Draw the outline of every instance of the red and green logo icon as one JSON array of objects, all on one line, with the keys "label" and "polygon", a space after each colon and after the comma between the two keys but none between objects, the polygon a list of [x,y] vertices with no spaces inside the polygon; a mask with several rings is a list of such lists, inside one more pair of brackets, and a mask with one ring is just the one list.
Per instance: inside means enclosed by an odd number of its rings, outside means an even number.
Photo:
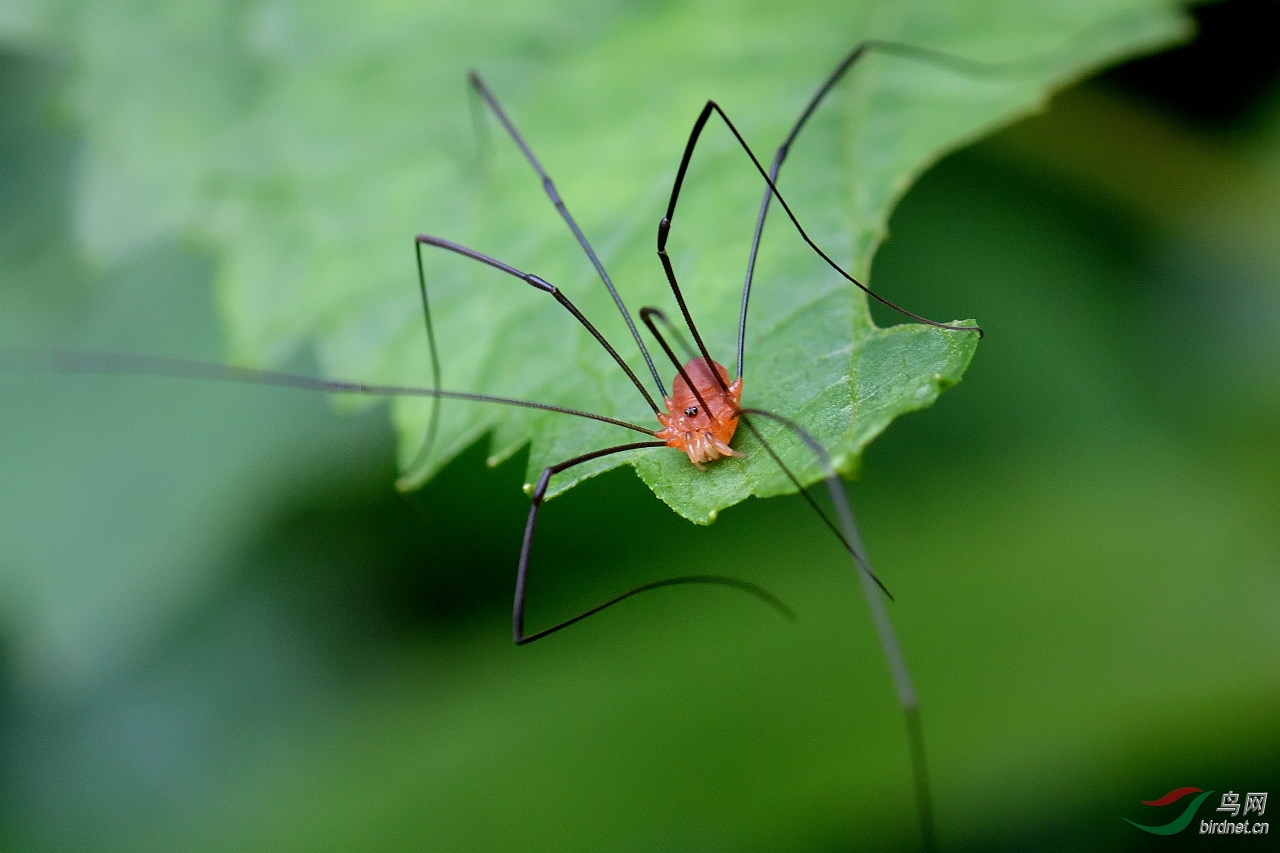
[{"label": "red and green logo icon", "polygon": [[1149,801],[1140,801],[1147,806],[1161,808],[1177,803],[1194,794],[1196,796],[1185,805],[1180,814],[1167,823],[1150,827],[1125,818],[1127,822],[1139,829],[1149,833],[1160,835],[1171,835],[1181,832],[1189,826],[1200,806],[1213,792],[1194,787],[1183,787],[1171,791],[1167,794],[1157,799]]}]

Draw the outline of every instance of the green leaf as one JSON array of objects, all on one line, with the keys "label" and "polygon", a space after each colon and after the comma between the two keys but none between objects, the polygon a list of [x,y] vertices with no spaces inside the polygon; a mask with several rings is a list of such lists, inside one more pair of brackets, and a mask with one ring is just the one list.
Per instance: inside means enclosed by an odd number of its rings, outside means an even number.
[{"label": "green leaf", "polygon": [[[779,184],[817,242],[865,281],[893,206],[916,176],[945,153],[1042,105],[1051,89],[1113,60],[1168,43],[1186,31],[1171,3],[1158,2],[817,3],[560,4],[459,6],[448,3],[168,3],[119,0],[92,4],[26,4],[22,34],[57,43],[76,70],[68,106],[88,138],[78,226],[85,244],[108,260],[175,231],[202,242],[218,254],[221,304],[236,362],[270,364],[309,344],[329,376],[425,385],[429,376],[411,249],[414,232],[453,239],[555,283],[597,324],[639,374],[643,363],[603,288],[516,150],[492,120],[477,143],[464,82],[467,68],[480,70],[542,160],[630,305],[672,306],[654,251],[654,233],[692,120],[708,97],[722,105],[765,160],[825,75],[858,41],[878,37],[1008,66],[1005,73],[976,75],[900,57],[868,56],[832,94],[794,149]],[[761,255],[746,347],[744,404],[794,417],[823,442],[844,472],[854,470],[863,447],[897,415],[928,405],[962,374],[974,352],[975,336],[918,326],[878,328],[861,294],[817,261],[775,207]],[[484,266],[434,250],[426,258],[446,388],[542,401],[654,425],[648,407],[594,341],[545,295]],[[700,329],[716,357],[731,367],[745,251],[763,183],[714,119],[690,171],[672,233],[671,254]],[[637,437],[615,427],[546,413],[450,401],[433,456],[403,477],[418,484],[486,432],[497,460],[530,443],[529,480],[554,461]],[[666,448],[609,456],[559,476],[553,492],[626,462],[678,513],[701,523],[744,497],[788,492],[792,486],[745,432],[735,443],[746,455],[699,470]],[[405,463],[417,456],[429,414],[423,400],[401,400],[394,407]],[[794,438],[765,429],[804,482],[820,476],[818,465]],[[944,311],[964,315],[964,293],[953,293]]]}]

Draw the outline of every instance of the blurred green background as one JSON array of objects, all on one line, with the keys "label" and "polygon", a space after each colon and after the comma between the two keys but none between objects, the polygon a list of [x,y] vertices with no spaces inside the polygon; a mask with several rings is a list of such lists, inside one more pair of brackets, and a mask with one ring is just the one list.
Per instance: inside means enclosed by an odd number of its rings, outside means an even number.
[{"label": "blurred green background", "polygon": [[[525,511],[522,458],[489,470],[478,445],[415,496],[395,494],[393,438],[382,409],[344,417],[309,395],[181,381],[5,374],[0,409],[0,850],[918,850],[902,722],[853,577],[799,501],[748,501],[705,530],[676,519],[624,468],[559,497],[544,515],[531,619],[538,625],[691,559],[712,559],[774,591],[802,615],[796,626],[716,589],[655,594],[523,650],[508,645],[511,582]],[[1165,849],[1201,839],[1143,836],[1123,818],[1157,823],[1140,803],[1178,787],[1276,792],[1280,778],[1280,62],[1277,3],[1240,0],[1201,10],[1201,41],[1062,93],[1048,112],[942,161],[905,197],[874,267],[877,288],[927,316],[974,315],[989,331],[962,385],[877,439],[852,490],[870,552],[899,599],[892,610],[921,695],[943,849]],[[221,358],[211,256],[202,246],[160,240],[101,271],[80,260],[70,227],[79,140],[54,109],[65,67],[17,46],[0,55],[0,331],[8,342],[50,341]]]}]

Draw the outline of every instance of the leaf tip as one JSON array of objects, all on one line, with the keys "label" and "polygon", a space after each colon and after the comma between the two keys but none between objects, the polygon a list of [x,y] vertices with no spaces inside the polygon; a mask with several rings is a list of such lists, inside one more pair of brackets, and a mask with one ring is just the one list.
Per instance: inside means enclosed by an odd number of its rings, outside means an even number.
[{"label": "leaf tip", "polygon": [[411,492],[418,488],[421,484],[421,478],[411,473],[407,473],[402,475],[395,480],[395,487],[398,492]]},{"label": "leaf tip", "polygon": [[859,467],[853,457],[846,453],[840,453],[832,458],[832,466],[836,473],[843,477],[849,478],[854,476],[857,472]]}]

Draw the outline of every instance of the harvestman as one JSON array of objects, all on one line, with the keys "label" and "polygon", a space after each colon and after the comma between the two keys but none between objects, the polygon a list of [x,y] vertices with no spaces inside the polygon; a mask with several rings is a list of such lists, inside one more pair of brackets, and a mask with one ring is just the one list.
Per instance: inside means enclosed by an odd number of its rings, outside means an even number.
[{"label": "harvestman", "polygon": [[[944,324],[918,315],[877,294],[848,273],[810,238],[775,183],[793,142],[828,93],[860,58],[873,49],[943,64],[965,71],[986,70],[987,66],[909,45],[867,40],[845,56],[806,105],[766,171],[730,118],[714,100],[708,100],[692,126],[673,184],[666,212],[658,224],[657,254],[685,324],[696,345],[696,355],[683,364],[657,326],[666,326],[671,337],[680,337],[661,310],[647,306],[640,310],[641,319],[677,371],[670,397],[631,314],[599,258],[571,214],[545,169],[483,80],[473,71],[469,76],[470,86],[494,115],[537,175],[546,193],[599,275],[637,344],[665,404],[665,413],[623,358],[565,294],[544,279],[452,241],[427,234],[415,237],[415,253],[434,384],[440,388],[439,359],[431,321],[422,246],[437,247],[492,267],[550,295],[590,333],[630,380],[662,426],[659,431],[600,415],[548,405],[439,391],[426,394],[437,398],[466,398],[539,408],[606,422],[650,436],[653,440],[606,447],[546,467],[534,488],[518,570],[513,617],[513,640],[519,645],[544,637],[644,590],[681,583],[724,583],[752,591],[776,603],[766,592],[732,579],[706,575],[669,579],[638,587],[553,626],[527,635],[524,630],[524,605],[528,563],[538,511],[553,475],[606,455],[653,447],[671,447],[685,452],[696,468],[738,454],[729,446],[741,415],[755,415],[775,421],[794,432],[817,455],[836,503],[847,503],[825,449],[803,428],[778,414],[741,406],[745,332],[755,265],[769,207],[775,198],[803,240],[833,270],[868,295],[905,316],[949,331],[982,333],[981,327]],[[679,285],[666,246],[684,180],[700,137],[712,115],[720,117],[767,185],[754,229],[741,303],[737,344],[737,378],[730,384],[727,370],[712,358],[694,322]],[[748,419],[742,421],[850,552],[864,573],[887,593],[855,545],[856,535],[841,531],[813,500]],[[435,407],[419,459],[429,452],[439,412]]]},{"label": "harvestman", "polygon": [[[643,307],[639,316],[677,372],[670,396],[626,304],[540,162],[483,80],[474,72],[469,75],[469,85],[491,111],[537,175],[545,191],[604,284],[639,347],[653,382],[666,404],[661,408],[644,384],[602,334],[562,292],[546,280],[447,239],[423,234],[415,238],[415,256],[433,383],[431,388],[367,384],[184,360],[113,353],[58,352],[57,367],[66,371],[146,373],[250,382],[319,391],[433,398],[433,407],[420,458],[430,451],[439,417],[439,400],[450,399],[531,408],[604,422],[649,436],[647,440],[601,448],[546,467],[534,487],[518,565],[513,611],[513,640],[518,646],[543,638],[639,593],[676,584],[718,584],[746,591],[787,614],[789,610],[767,591],[741,580],[712,574],[664,579],[637,587],[549,627],[526,634],[524,618],[528,569],[537,516],[552,476],[602,456],[666,446],[684,452],[699,469],[739,453],[730,446],[739,422],[749,430],[854,559],[908,724],[914,780],[925,847],[933,847],[932,810],[917,700],[880,592],[888,593],[865,557],[851,509],[827,452],[807,430],[782,415],[741,405],[746,324],[756,262],[767,213],[775,199],[801,238],[831,269],[872,298],[914,320],[954,332],[983,334],[980,327],[944,324],[915,314],[872,291],[840,266],[812,240],[775,184],[794,141],[825,97],[859,59],[874,51],[930,62],[965,74],[988,72],[994,67],[908,45],[866,40],[845,56],[807,103],[766,170],[723,109],[714,100],[707,101],[693,125],[674,180],[667,208],[657,227],[657,251],[666,279],[696,348],[689,348],[668,318],[657,308]],[[610,417],[554,405],[440,388],[440,366],[427,293],[423,246],[435,247],[490,266],[550,295],[590,333],[629,379],[662,426],[657,430]],[[666,248],[684,179],[701,135],[712,115],[719,116],[766,184],[753,232],[739,314],[735,379],[711,356],[690,314]],[[767,419],[793,432],[818,459],[835,511],[835,520],[825,512],[767,442],[748,416]],[[692,356],[682,363],[669,341],[674,340]]]}]

